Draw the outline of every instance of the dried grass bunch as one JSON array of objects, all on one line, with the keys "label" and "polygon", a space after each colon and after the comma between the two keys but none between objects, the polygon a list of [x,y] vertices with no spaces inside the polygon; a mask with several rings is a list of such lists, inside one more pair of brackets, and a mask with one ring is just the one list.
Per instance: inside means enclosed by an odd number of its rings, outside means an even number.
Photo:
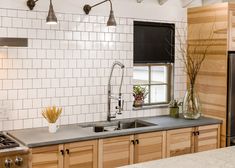
[{"label": "dried grass bunch", "polygon": [[[201,34],[199,29],[199,39],[195,39],[195,40],[190,39],[186,40],[181,37],[187,37],[187,30],[183,30],[183,34],[180,34],[178,31],[178,40],[179,42],[178,53],[181,55],[177,58],[182,61],[185,67],[185,71],[188,77],[188,82],[189,80],[190,87],[194,88],[197,77],[198,74],[205,59],[207,55],[208,50],[211,45],[213,45],[213,40],[212,42],[213,36],[213,29],[212,29],[209,35],[208,33],[206,39],[205,36]],[[212,26],[213,27],[214,29],[214,26]]]},{"label": "dried grass bunch", "polygon": [[48,107],[44,110],[42,112],[43,117],[50,123],[56,123],[56,122],[60,116],[62,112],[62,108],[58,108],[55,106],[51,107]]}]

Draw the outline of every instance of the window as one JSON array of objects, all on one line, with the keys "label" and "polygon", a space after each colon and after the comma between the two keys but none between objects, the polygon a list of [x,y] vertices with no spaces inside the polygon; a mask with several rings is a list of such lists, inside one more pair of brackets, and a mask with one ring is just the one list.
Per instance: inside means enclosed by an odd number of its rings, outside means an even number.
[{"label": "window", "polygon": [[143,65],[134,65],[133,78],[134,85],[139,85],[146,88],[149,92],[144,101],[144,105],[151,105],[164,104],[169,103],[169,102],[171,98],[171,87],[172,69],[172,65],[170,64],[150,64],[152,65],[145,64],[141,64]]}]

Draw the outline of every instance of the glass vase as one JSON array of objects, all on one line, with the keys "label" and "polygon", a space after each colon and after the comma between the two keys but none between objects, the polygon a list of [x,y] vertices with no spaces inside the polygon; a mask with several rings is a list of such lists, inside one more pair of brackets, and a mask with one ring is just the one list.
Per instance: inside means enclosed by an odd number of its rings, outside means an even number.
[{"label": "glass vase", "polygon": [[190,87],[188,88],[185,94],[183,104],[182,111],[183,109],[183,115],[185,119],[199,119],[201,116],[201,106],[200,102],[199,97],[195,88],[195,87],[190,86],[192,87]]}]

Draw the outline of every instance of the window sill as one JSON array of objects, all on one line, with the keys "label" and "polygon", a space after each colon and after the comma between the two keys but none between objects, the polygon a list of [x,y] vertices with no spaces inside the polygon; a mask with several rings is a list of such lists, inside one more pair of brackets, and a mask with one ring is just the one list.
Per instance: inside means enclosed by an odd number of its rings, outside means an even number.
[{"label": "window sill", "polygon": [[144,110],[150,109],[163,108],[168,108],[168,104],[163,104],[159,105],[153,105],[147,106],[137,107],[133,107],[132,109],[133,111]]}]

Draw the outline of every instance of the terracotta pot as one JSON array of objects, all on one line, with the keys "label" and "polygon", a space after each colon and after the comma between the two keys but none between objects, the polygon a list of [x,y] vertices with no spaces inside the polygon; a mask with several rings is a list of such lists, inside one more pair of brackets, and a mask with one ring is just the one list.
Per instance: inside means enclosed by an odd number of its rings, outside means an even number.
[{"label": "terracotta pot", "polygon": [[132,106],[137,107],[142,107],[144,102],[143,100],[134,100],[134,105]]}]

